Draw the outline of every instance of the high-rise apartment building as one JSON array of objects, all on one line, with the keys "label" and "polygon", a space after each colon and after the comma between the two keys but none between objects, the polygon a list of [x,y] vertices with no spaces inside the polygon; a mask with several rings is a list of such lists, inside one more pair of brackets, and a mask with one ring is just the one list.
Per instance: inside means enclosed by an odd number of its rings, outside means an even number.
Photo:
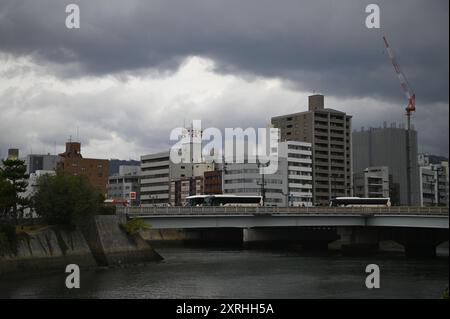
[{"label": "high-rise apartment building", "polygon": [[420,205],[418,156],[417,151],[417,133],[414,129],[410,131],[410,180],[411,198],[408,200],[407,157],[407,129],[392,124],[391,127],[371,128],[368,130],[355,131],[352,133],[353,151],[353,169],[355,173],[363,172],[366,168],[376,166],[387,166],[392,177],[393,183],[398,184],[399,188],[399,205]]},{"label": "high-rise apartment building", "polygon": [[341,196],[352,196],[352,165],[351,116],[343,112],[329,108],[325,108],[323,95],[313,95],[309,97],[309,107],[308,111],[273,117],[272,120],[272,125],[280,130],[281,136],[281,141],[302,141],[311,143],[312,147],[312,155],[313,169],[312,173],[313,191],[313,203],[316,205],[328,205],[331,198]]}]

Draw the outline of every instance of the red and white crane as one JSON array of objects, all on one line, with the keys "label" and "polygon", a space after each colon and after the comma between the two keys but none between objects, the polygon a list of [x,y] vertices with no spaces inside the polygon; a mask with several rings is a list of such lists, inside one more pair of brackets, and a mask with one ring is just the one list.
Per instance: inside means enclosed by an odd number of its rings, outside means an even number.
[{"label": "red and white crane", "polygon": [[407,118],[406,150],[407,172],[407,196],[408,204],[410,207],[412,203],[411,192],[411,178],[410,141],[411,117],[412,114],[415,110],[415,94],[410,85],[406,77],[402,71],[393,53],[387,40],[386,36],[383,36],[384,43],[388,54],[392,64],[399,79],[401,87],[405,94],[408,100],[408,103],[405,109]]},{"label": "red and white crane", "polygon": [[387,40],[386,36],[383,36],[383,38],[389,57],[397,75],[399,79],[401,87],[405,94],[408,100],[408,104],[406,108],[406,114],[408,117],[412,115],[410,114],[415,111],[415,94],[412,89],[406,77],[402,71],[393,53]]}]

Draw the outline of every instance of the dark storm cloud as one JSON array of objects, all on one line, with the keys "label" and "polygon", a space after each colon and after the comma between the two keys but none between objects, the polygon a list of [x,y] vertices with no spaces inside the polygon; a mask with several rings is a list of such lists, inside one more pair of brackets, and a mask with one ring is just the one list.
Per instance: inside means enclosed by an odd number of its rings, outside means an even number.
[{"label": "dark storm cloud", "polygon": [[42,0],[2,0],[0,7],[0,51],[16,54],[31,55],[45,62],[56,64],[59,75],[65,77],[117,73],[151,67],[163,72],[175,70],[184,57],[191,55],[207,56],[218,63],[217,72],[241,73],[248,76],[262,76],[279,77],[289,81],[293,87],[309,91],[316,90],[330,95],[356,97],[370,96],[401,101],[403,97],[393,70],[384,51],[381,37],[384,31],[388,34],[404,70],[417,92],[419,102],[448,101],[448,2],[443,0],[425,1],[379,1],[383,31],[365,28],[365,6],[374,1],[325,1],[263,0],[229,1],[207,0],[171,1],[164,0],[144,1],[135,0],[129,1],[71,1],[81,6],[81,30],[69,30],[64,27],[66,2]]},{"label": "dark storm cloud", "polygon": [[[217,73],[236,75],[250,80],[258,76],[280,78],[287,87],[302,92],[318,91],[334,99],[330,106],[354,114],[354,128],[380,125],[384,121],[404,120],[402,110],[406,101],[383,46],[382,35],[387,34],[402,66],[417,94],[417,111],[414,120],[423,150],[448,155],[448,41],[449,5],[447,0],[399,0],[395,1],[351,0],[220,0],[88,0],[0,0],[0,52],[16,57],[29,56],[48,73],[56,74],[61,81],[88,76],[113,75],[126,78],[130,73],[139,76],[152,71],[157,76],[176,71],[187,56],[202,56],[214,60]],[[139,112],[117,113],[134,106],[127,100],[114,98],[114,91],[96,96],[91,95],[71,97],[52,94],[51,89],[47,92],[44,88],[26,95],[3,96],[3,108],[0,100],[0,116],[7,114],[11,104],[17,110],[24,106],[37,113],[39,120],[23,123],[24,127],[36,129],[40,136],[23,136],[23,144],[36,139],[51,145],[67,129],[56,115],[62,112],[61,108],[44,111],[46,105],[65,105],[64,116],[76,118],[88,138],[107,139],[108,133],[116,133],[126,140],[135,140],[139,146],[148,150],[164,149],[170,129],[180,124],[182,111],[173,112],[169,107],[152,116],[152,125],[143,122]],[[232,92],[220,101],[212,101],[209,110],[196,110],[196,105],[183,103],[188,121],[190,115],[210,121],[217,127],[234,126],[248,127],[265,125],[272,115],[306,110],[306,98],[293,106],[281,105],[286,100],[254,101],[255,95],[244,99],[242,91],[234,100]],[[65,5],[76,2],[81,8],[81,30],[68,30],[65,26]],[[365,6],[373,2],[380,5],[382,30],[365,29]],[[380,106],[348,106],[344,101],[368,99],[380,101]],[[29,72],[27,66],[20,66],[1,75],[5,77]],[[12,135],[0,148],[17,142]],[[229,111],[231,103],[236,107],[235,113]],[[44,129],[50,121],[52,129]]]}]

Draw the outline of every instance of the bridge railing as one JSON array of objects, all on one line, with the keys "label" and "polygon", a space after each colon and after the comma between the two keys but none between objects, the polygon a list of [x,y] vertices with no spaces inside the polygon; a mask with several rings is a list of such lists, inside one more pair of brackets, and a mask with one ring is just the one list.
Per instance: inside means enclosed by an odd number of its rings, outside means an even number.
[{"label": "bridge railing", "polygon": [[448,207],[413,207],[401,206],[373,208],[363,207],[322,207],[319,206],[315,207],[121,207],[117,209],[117,214],[125,214],[131,216],[164,215],[255,215],[259,216],[268,215],[284,215],[288,214],[307,215],[380,215],[419,215],[440,216],[444,215],[448,216]]}]

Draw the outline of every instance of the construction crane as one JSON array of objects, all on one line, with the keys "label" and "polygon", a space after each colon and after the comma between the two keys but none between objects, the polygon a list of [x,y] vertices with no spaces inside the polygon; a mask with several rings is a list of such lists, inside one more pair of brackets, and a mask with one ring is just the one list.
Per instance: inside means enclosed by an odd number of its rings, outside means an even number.
[{"label": "construction crane", "polygon": [[407,98],[408,103],[405,109],[407,118],[406,146],[407,150],[406,158],[407,164],[407,194],[408,206],[411,206],[412,201],[411,196],[411,176],[410,143],[411,117],[412,114],[415,110],[415,94],[410,85],[406,77],[402,71],[393,53],[387,40],[386,36],[383,36],[384,43],[388,54],[392,64],[399,79],[401,87]]}]

